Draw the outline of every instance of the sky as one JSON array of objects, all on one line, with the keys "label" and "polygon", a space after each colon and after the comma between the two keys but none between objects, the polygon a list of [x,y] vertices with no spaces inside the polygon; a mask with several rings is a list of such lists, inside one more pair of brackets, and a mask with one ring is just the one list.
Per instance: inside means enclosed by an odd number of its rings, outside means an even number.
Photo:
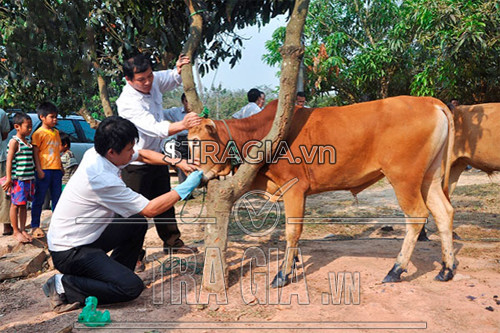
[{"label": "sky", "polygon": [[260,28],[253,26],[237,31],[238,34],[248,39],[243,40],[243,46],[242,57],[235,66],[231,69],[228,60],[220,65],[217,71],[211,71],[202,78],[202,83],[205,88],[209,89],[213,83],[216,87],[221,83],[222,87],[234,90],[242,89],[247,90],[259,86],[266,85],[272,88],[279,85],[279,78],[275,76],[279,69],[278,67],[272,67],[264,63],[261,58],[264,53],[266,53],[265,42],[271,39],[273,33],[276,28],[286,25],[286,16],[282,15],[273,19],[266,25]]}]

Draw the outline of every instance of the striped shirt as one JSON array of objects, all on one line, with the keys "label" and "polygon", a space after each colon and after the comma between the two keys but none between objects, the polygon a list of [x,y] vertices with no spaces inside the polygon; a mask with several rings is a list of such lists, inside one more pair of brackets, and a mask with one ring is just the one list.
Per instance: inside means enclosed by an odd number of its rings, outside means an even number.
[{"label": "striped shirt", "polygon": [[21,139],[16,136],[12,137],[18,142],[19,146],[18,150],[15,154],[12,164],[12,179],[23,180],[28,180],[35,179],[35,167],[33,153],[33,146],[28,142],[26,145]]}]

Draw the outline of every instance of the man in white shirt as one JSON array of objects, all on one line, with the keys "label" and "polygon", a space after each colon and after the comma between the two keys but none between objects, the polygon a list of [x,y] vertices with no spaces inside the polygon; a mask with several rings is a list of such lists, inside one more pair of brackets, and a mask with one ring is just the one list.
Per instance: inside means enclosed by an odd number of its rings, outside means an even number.
[{"label": "man in white shirt", "polygon": [[305,105],[306,101],[306,97],[304,92],[302,91],[298,91],[296,97],[296,105],[302,108],[306,107]]},{"label": "man in white shirt", "polygon": [[[137,149],[148,149],[161,153],[161,143],[163,139],[179,132],[200,124],[201,118],[195,113],[190,113],[181,121],[172,123],[164,119],[162,103],[164,93],[177,87],[183,82],[180,75],[182,66],[189,63],[189,57],[180,56],[176,65],[177,69],[153,72],[150,58],[142,53],[124,62],[123,69],[127,83],[116,103],[118,108],[118,114],[122,117],[131,121],[137,128],[139,132],[139,140],[137,144]],[[170,191],[170,178],[167,166],[146,165],[139,162],[134,162],[123,170],[122,178],[128,187],[150,199]],[[165,252],[176,253],[191,253],[196,252],[196,248],[186,247],[180,237],[180,232],[176,223],[174,207],[155,218],[155,224],[158,235],[162,239]],[[175,165],[186,173],[195,170],[195,166],[185,163]]]},{"label": "man in white shirt", "polygon": [[257,101],[256,103],[262,111],[263,107],[264,108],[266,96],[264,92],[262,90],[261,93],[260,97]]},{"label": "man in white shirt", "polygon": [[[6,176],[7,142],[7,137],[10,130],[10,125],[7,114],[4,110],[0,108],[0,178]],[[3,236],[12,235],[13,230],[10,223],[9,213],[10,205],[10,200],[4,192],[0,190],[0,223],[3,224]]]},{"label": "man in white shirt", "polygon": [[249,103],[243,107],[231,117],[236,119],[240,119],[249,117],[261,111],[265,100],[265,94],[259,90],[255,88],[248,91],[247,96]]},{"label": "man in white shirt", "polygon": [[[120,177],[120,170],[134,160],[163,165],[174,161],[150,150],[133,150],[138,136],[137,128],[129,121],[120,117],[109,117],[101,122],[95,134],[95,147],[86,152],[77,170],[66,186],[52,217],[47,237],[49,250],[55,267],[63,274],[56,274],[47,281],[42,288],[46,296],[50,298],[52,309],[59,313],[76,309],[91,295],[97,297],[100,303],[105,304],[128,301],[137,298],[144,288],[143,281],[133,272],[147,229],[147,223],[142,220],[132,219],[114,219],[116,213],[126,218],[138,214],[148,217],[156,216],[171,208],[176,202],[186,197],[200,182],[202,175],[201,171],[192,172],[184,183],[169,192],[150,200],[128,188]],[[113,249],[111,256],[105,254]]]}]

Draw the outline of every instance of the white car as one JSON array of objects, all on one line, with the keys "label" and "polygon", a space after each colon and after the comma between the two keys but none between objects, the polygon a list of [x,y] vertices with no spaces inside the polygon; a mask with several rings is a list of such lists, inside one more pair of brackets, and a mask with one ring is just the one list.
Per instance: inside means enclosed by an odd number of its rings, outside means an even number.
[{"label": "white car", "polygon": [[[56,126],[59,132],[63,132],[69,135],[71,143],[71,147],[70,149],[74,154],[79,164],[85,151],[94,146],[94,141],[95,129],[92,129],[89,124],[85,121],[83,117],[76,115],[69,115],[65,117],[58,116],[58,122]],[[32,120],[33,128],[32,133],[41,126],[41,122],[36,113],[28,113],[28,114]],[[15,130],[12,129],[8,136],[9,140],[15,134]],[[9,113],[9,119],[11,120],[15,113]],[[12,122],[11,124],[11,129],[13,127]]]}]

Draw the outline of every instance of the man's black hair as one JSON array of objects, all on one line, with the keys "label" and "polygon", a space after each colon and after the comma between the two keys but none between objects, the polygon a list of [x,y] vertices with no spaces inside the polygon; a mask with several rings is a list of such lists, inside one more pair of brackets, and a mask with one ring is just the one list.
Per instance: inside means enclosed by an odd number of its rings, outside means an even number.
[{"label": "man's black hair", "polygon": [[252,88],[252,89],[248,91],[247,96],[249,102],[256,102],[257,100],[260,96],[262,92],[259,90],[255,88]]},{"label": "man's black hair", "polygon": [[138,131],[135,125],[128,120],[118,116],[113,116],[104,119],[99,125],[96,131],[94,139],[95,150],[102,156],[105,156],[109,149],[110,149],[119,154],[128,144],[135,143],[138,138]]},{"label": "man's black hair", "polygon": [[53,114],[57,115],[59,113],[58,109],[53,103],[49,102],[43,102],[38,106],[36,111],[38,115],[39,118],[43,116],[44,117],[48,116],[49,114]]},{"label": "man's black hair", "polygon": [[16,112],[14,116],[12,121],[14,125],[22,125],[22,123],[26,120],[32,121],[31,120],[31,119],[26,113],[22,112]]},{"label": "man's black hair", "polygon": [[152,68],[152,63],[149,55],[141,53],[125,61],[122,66],[123,72],[125,77],[130,80],[133,80],[135,73],[141,73],[145,72],[150,68]]},{"label": "man's black hair", "polygon": [[305,98],[306,97],[305,92],[301,91],[297,92],[297,97],[304,97]]},{"label": "man's black hair", "polygon": [[62,146],[67,145],[69,150],[71,146],[70,136],[67,134],[63,132],[60,132],[60,138]]}]

